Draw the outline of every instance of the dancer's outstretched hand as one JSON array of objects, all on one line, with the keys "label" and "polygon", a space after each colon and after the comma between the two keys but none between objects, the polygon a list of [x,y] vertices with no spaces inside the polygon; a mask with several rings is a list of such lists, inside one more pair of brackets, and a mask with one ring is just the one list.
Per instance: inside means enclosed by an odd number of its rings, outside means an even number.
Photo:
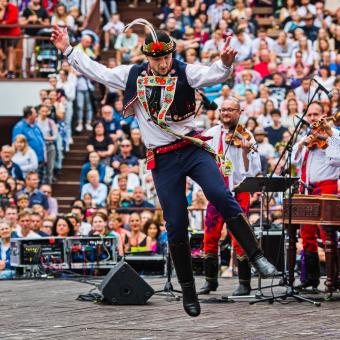
[{"label": "dancer's outstretched hand", "polygon": [[62,28],[57,25],[54,25],[52,29],[51,40],[57,49],[63,52],[70,46],[69,38],[67,30],[67,27]]},{"label": "dancer's outstretched hand", "polygon": [[230,46],[231,36],[230,36],[226,38],[226,41],[223,50],[220,55],[222,63],[229,68],[233,63],[237,54],[237,51]]}]

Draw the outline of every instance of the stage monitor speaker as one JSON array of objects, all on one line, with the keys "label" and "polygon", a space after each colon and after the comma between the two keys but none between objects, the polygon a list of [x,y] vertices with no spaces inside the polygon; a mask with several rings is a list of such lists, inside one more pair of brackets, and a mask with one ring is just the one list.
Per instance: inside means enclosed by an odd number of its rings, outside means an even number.
[{"label": "stage monitor speaker", "polygon": [[154,293],[153,288],[148,284],[125,262],[121,261],[114,268],[113,267],[100,284],[99,289],[103,296],[105,301],[111,304],[124,305],[140,305],[145,304]]}]

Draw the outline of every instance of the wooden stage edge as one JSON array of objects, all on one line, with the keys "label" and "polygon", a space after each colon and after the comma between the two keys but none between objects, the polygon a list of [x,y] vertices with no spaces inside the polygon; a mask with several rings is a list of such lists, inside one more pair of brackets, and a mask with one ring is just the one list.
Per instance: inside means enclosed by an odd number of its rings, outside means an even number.
[{"label": "wooden stage edge", "polygon": [[[308,339],[340,339],[340,300],[324,302],[323,295],[310,296],[322,302],[321,308],[289,299],[290,303],[281,304],[276,302],[272,304],[264,303],[250,305],[246,302],[224,303],[213,304],[209,303],[202,303],[202,314],[197,318],[191,318],[185,314],[180,301],[168,301],[165,297],[153,296],[145,306],[113,306],[77,301],[76,297],[89,291],[92,287],[83,283],[61,280],[23,280],[0,282],[0,339],[96,339],[141,339],[145,340],[162,339]],[[237,283],[237,279],[219,279],[220,286],[217,292],[209,296],[219,298],[222,293],[231,293]],[[154,289],[161,289],[164,285],[165,278],[145,278]],[[199,276],[196,280],[198,288],[204,281]],[[282,292],[284,288],[278,287],[273,292]],[[263,293],[271,295],[270,289],[265,289]],[[271,280],[264,280],[263,285],[270,284]],[[334,298],[339,298],[340,294],[335,294]],[[257,280],[253,279],[254,288]],[[176,289],[177,284],[174,279]]]}]

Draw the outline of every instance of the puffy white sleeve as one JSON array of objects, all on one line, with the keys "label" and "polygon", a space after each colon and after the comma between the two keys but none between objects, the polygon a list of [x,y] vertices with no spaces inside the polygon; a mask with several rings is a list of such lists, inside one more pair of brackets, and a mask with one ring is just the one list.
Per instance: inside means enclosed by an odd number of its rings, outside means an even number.
[{"label": "puffy white sleeve", "polygon": [[340,136],[338,135],[332,134],[334,135],[328,138],[328,146],[325,150],[326,156],[329,157],[329,164],[335,167],[340,167]]},{"label": "puffy white sleeve", "polygon": [[298,149],[298,145],[296,143],[293,147],[292,152],[292,164],[297,165],[295,166],[301,167],[303,160],[302,153],[303,155],[303,150],[299,151]]},{"label": "puffy white sleeve", "polygon": [[201,64],[188,64],[186,68],[186,73],[189,85],[194,88],[198,88],[210,86],[222,83],[226,81],[232,72],[233,67],[228,67],[224,66],[221,60],[217,61],[210,66],[206,66]]},{"label": "puffy white sleeve", "polygon": [[80,49],[69,47],[64,53],[72,67],[77,71],[90,79],[115,89],[123,90],[125,89],[129,72],[133,65],[121,65],[111,69],[93,60],[80,50]]}]

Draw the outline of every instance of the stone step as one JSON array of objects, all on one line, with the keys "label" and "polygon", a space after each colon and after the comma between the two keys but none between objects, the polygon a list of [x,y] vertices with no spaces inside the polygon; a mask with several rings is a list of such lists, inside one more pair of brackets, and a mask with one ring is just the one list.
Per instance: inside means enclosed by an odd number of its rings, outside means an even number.
[{"label": "stone step", "polygon": [[[74,197],[79,195],[80,191],[80,185],[79,180],[77,181],[64,181],[62,180],[53,185],[53,193],[55,197],[60,197],[58,196],[67,197]],[[61,176],[61,180],[63,177],[64,176]]]}]

